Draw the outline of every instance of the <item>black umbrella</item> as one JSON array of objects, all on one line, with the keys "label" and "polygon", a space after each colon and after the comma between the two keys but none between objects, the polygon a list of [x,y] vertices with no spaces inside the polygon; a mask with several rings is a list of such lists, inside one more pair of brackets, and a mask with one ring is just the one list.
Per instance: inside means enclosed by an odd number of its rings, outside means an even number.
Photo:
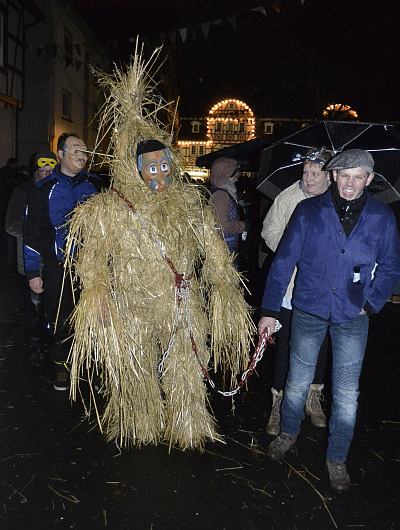
[{"label": "black umbrella", "polygon": [[210,169],[212,162],[218,158],[221,157],[233,158],[239,162],[241,170],[251,172],[258,172],[260,165],[261,153],[267,144],[262,138],[254,138],[254,139],[227,147],[196,158],[196,166]]},{"label": "black umbrella", "polygon": [[292,157],[296,152],[304,156],[308,149],[314,147],[318,148],[325,146],[336,154],[347,149],[362,149],[370,152],[374,158],[375,164],[374,170],[375,176],[369,187],[369,191],[373,196],[382,201],[388,203],[400,200],[400,134],[392,125],[337,121],[321,121],[299,131],[263,150],[262,155],[257,189],[270,198],[274,199],[278,193],[301,178],[301,168],[302,160],[292,161]]}]

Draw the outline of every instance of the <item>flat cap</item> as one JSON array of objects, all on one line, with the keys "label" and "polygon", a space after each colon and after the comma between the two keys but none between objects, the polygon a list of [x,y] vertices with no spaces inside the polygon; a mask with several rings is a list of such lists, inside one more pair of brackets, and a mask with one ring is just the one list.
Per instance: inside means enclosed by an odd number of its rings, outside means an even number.
[{"label": "flat cap", "polygon": [[351,149],[342,152],[333,157],[325,167],[326,170],[337,170],[355,168],[360,167],[364,169],[369,173],[373,173],[374,164],[374,160],[371,154],[367,151],[359,149]]}]

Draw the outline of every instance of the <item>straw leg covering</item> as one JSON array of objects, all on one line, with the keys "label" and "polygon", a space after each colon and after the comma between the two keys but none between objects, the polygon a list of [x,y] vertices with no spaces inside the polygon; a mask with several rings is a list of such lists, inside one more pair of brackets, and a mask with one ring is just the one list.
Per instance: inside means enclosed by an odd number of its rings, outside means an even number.
[{"label": "straw leg covering", "polygon": [[[170,445],[177,444],[183,449],[198,447],[202,447],[206,439],[219,440],[215,430],[214,421],[207,409],[207,390],[202,372],[199,363],[193,350],[187,329],[182,328],[178,334],[165,362],[162,380],[162,386],[165,397],[165,432],[164,436]],[[197,336],[195,340],[204,367],[208,365],[209,355],[205,348],[205,339]]]}]

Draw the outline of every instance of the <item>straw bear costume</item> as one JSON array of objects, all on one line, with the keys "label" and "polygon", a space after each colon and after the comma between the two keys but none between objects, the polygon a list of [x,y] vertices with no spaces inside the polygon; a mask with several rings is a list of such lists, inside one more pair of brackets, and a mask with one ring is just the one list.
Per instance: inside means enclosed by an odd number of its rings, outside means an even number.
[{"label": "straw bear costume", "polygon": [[[212,367],[229,373],[231,386],[235,385],[236,375],[246,367],[253,328],[249,308],[243,297],[240,280],[224,243],[220,238],[212,208],[203,197],[199,188],[183,181],[178,154],[171,146],[171,138],[156,116],[167,105],[156,93],[148,73],[149,67],[137,53],[126,74],[116,69],[112,77],[98,72],[100,82],[109,94],[102,116],[102,126],[113,131],[111,144],[107,154],[112,176],[111,187],[77,207],[70,223],[69,254],[76,257],[69,263],[81,282],[82,293],[72,318],[75,334],[70,357],[72,394],[75,398],[80,375],[85,366],[102,374],[106,404],[100,423],[109,439],[117,439],[122,445],[154,443],[164,440],[183,448],[202,447],[205,439],[218,440],[214,420],[207,407],[207,390],[202,368]],[[152,139],[160,142],[167,148],[171,169],[169,186],[162,193],[147,185],[137,167],[137,145]]]}]

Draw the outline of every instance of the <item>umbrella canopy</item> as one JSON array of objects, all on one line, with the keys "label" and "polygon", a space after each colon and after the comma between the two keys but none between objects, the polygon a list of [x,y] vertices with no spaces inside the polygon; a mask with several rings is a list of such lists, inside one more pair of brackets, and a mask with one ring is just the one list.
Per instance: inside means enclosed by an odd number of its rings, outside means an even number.
[{"label": "umbrella canopy", "polygon": [[369,192],[376,198],[384,202],[388,203],[400,200],[400,133],[391,125],[337,121],[321,121],[299,131],[263,150],[262,155],[257,189],[270,198],[274,199],[281,191],[301,178],[301,170],[302,160],[292,161],[293,153],[300,153],[303,157],[309,148],[315,147],[319,148],[323,146],[331,150],[336,154],[346,149],[362,149],[370,152],[375,162],[374,172],[375,176],[369,187]]},{"label": "umbrella canopy", "polygon": [[220,157],[232,158],[238,161],[242,171],[257,172],[260,166],[261,153],[267,144],[262,138],[256,138],[251,140],[230,146],[201,156],[196,159],[196,166],[210,169],[212,162]]}]

